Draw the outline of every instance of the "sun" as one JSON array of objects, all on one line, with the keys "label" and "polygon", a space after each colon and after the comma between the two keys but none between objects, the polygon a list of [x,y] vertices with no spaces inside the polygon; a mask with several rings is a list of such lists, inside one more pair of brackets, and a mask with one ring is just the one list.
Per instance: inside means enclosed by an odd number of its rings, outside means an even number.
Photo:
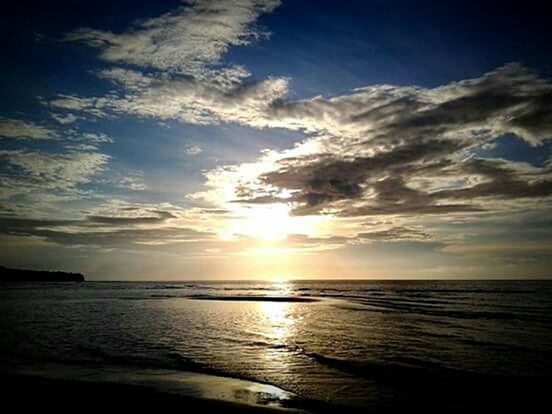
[{"label": "sun", "polygon": [[292,221],[289,215],[289,206],[280,203],[263,206],[257,206],[247,209],[246,215],[239,225],[242,233],[260,240],[269,241],[279,241],[285,239],[292,230]]},{"label": "sun", "polygon": [[250,237],[261,241],[270,242],[278,242],[287,239],[289,235],[299,234],[306,235],[313,235],[318,233],[318,227],[322,220],[321,216],[313,217],[309,217],[293,216],[290,212],[290,205],[283,203],[273,203],[273,204],[249,206],[234,208],[234,212],[240,217],[231,222],[225,229],[223,233],[223,238],[228,239],[241,235]]}]

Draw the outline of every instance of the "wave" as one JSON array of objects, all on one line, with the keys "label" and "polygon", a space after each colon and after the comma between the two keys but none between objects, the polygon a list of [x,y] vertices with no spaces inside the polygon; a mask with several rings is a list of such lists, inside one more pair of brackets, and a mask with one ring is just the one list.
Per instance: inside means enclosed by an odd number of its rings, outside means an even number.
[{"label": "wave", "polygon": [[409,303],[393,300],[378,300],[363,298],[356,298],[354,299],[349,299],[351,303],[358,306],[336,305],[341,308],[356,311],[364,311],[386,313],[390,312],[416,314],[456,319],[477,319],[500,320],[513,320],[548,323],[552,322],[552,318],[544,313],[540,313],[533,310],[527,310],[521,307],[517,309],[520,312],[514,312],[486,310],[482,309],[464,310],[453,309],[454,303],[450,307],[431,304],[426,304],[422,302],[417,303],[413,302]]},{"label": "wave", "polygon": [[188,358],[177,352],[170,350],[160,353],[158,357],[150,357],[135,355],[119,354],[108,352],[100,348],[96,348],[84,346],[78,347],[82,353],[90,358],[75,358],[53,357],[50,359],[56,362],[79,365],[91,365],[106,364],[115,366],[148,369],[166,369],[187,372],[194,372],[231,378],[260,382],[255,378],[239,375],[216,369]]},{"label": "wave", "polygon": [[424,292],[436,294],[447,293],[459,293],[474,294],[472,293],[481,294],[529,294],[537,292],[535,289],[501,289],[498,287],[493,289],[475,288],[461,288],[457,289],[443,288],[429,289],[420,287],[419,289],[398,289],[398,291],[403,292],[409,293]]},{"label": "wave", "polygon": [[248,295],[190,295],[185,298],[196,300],[207,300],[230,301],[245,301],[268,302],[317,302],[320,300],[315,298],[310,297],[294,296],[270,296]]},{"label": "wave", "polygon": [[[408,357],[400,357],[388,362],[372,362],[348,360],[311,352],[307,354],[317,362],[350,375],[363,378],[374,383],[376,387],[391,396],[389,411],[377,409],[374,412],[453,412],[457,413],[474,412],[513,412],[536,411],[528,407],[537,407],[541,404],[548,404],[546,398],[552,379],[535,376],[490,374],[452,369],[430,361],[424,361]],[[527,402],[540,401],[532,405]]]},{"label": "wave", "polygon": [[350,375],[390,386],[399,387],[416,387],[420,386],[438,388],[454,383],[458,385],[463,384],[468,384],[475,378],[479,378],[482,374],[456,370],[444,366],[435,362],[418,360],[414,358],[404,357],[397,358],[393,361],[363,361],[343,359],[314,352],[305,352],[306,356],[323,365]]},{"label": "wave", "polygon": [[166,351],[161,357],[156,359],[144,357],[109,353],[99,348],[81,346],[80,350],[92,357],[92,360],[88,359],[69,358],[57,356],[34,358],[26,358],[26,362],[43,362],[62,363],[67,365],[100,368],[111,368],[167,370],[196,373],[247,381],[274,386],[294,396],[293,399],[285,399],[278,402],[285,408],[305,412],[336,413],[343,412],[344,407],[326,401],[322,401],[299,395],[286,388],[259,378],[213,368],[194,361],[174,351]]},{"label": "wave", "polygon": [[119,300],[132,300],[136,301],[143,300],[170,299],[206,300],[227,301],[237,301],[260,302],[276,302],[299,303],[311,303],[320,301],[320,299],[310,297],[292,296],[275,296],[253,295],[175,295],[154,294],[147,296],[123,296],[116,298]]},{"label": "wave", "polygon": [[[388,361],[366,361],[352,360],[329,356],[314,352],[305,352],[303,353],[316,362],[343,372],[367,379],[389,382],[394,384],[406,382],[411,386],[415,386],[417,381],[422,381],[426,386],[431,383],[433,387],[441,383],[469,383],[474,381],[478,383],[497,377],[493,375],[480,372],[476,372],[451,368],[437,362],[404,356],[398,356]],[[526,377],[511,375],[504,375],[499,378],[510,379],[521,379]]]},{"label": "wave", "polygon": [[179,286],[171,285],[162,285],[148,286],[142,288],[145,290],[174,290],[191,289],[198,288],[198,286],[191,284],[185,284],[183,285],[177,285]]}]

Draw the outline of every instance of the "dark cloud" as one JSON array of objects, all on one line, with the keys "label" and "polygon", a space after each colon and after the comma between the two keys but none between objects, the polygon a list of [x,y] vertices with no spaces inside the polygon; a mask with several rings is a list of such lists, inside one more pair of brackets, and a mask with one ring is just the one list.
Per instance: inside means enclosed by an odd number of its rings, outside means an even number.
[{"label": "dark cloud", "polygon": [[465,146],[461,143],[449,141],[436,141],[428,143],[411,143],[386,152],[382,152],[372,157],[360,157],[350,160],[345,160],[326,155],[312,161],[312,157],[305,163],[297,162],[297,159],[287,159],[283,160],[281,169],[261,176],[261,180],[266,184],[295,190],[299,189],[304,190],[308,193],[326,195],[331,199],[350,198],[360,196],[362,192],[360,187],[370,176],[378,177],[390,171],[401,173],[411,164],[415,162],[420,163],[416,167],[431,167],[428,163],[437,157],[446,155]]},{"label": "dark cloud", "polygon": [[55,220],[6,217],[0,218],[0,233],[13,236],[34,237],[43,239],[61,245],[75,246],[82,245],[108,247],[128,247],[134,244],[166,244],[201,240],[205,241],[213,238],[214,234],[176,226],[166,227],[138,227],[138,225],[153,224],[159,224],[173,215],[164,211],[164,217],[156,217],[126,218],[93,216],[83,220]]},{"label": "dark cloud", "polygon": [[459,199],[470,200],[475,198],[488,197],[493,197],[507,199],[538,198],[544,197],[552,195],[552,179],[548,178],[539,178],[539,175],[546,177],[550,175],[550,171],[545,169],[535,178],[535,174],[530,174],[528,178],[526,174],[521,174],[510,166],[505,160],[474,159],[462,166],[464,171],[469,173],[483,175],[490,180],[468,188],[440,191],[431,194],[431,197],[437,199]]},{"label": "dark cloud", "polygon": [[151,212],[156,214],[153,216],[125,217],[103,216],[90,215],[87,218],[88,221],[94,223],[114,225],[127,225],[150,224],[162,223],[171,218],[176,218],[176,216],[169,212],[156,210]]},{"label": "dark cloud", "polygon": [[361,240],[380,241],[427,241],[432,240],[432,236],[428,233],[418,228],[400,227],[394,227],[384,230],[360,233],[356,237]]},{"label": "dark cloud", "polygon": [[78,220],[60,220],[38,219],[11,217],[0,217],[0,231],[5,234],[18,235],[31,235],[30,231],[34,229],[38,229],[47,227],[51,228],[74,225],[82,222]]},{"label": "dark cloud", "polygon": [[[294,194],[290,201],[300,204],[294,211],[295,214],[312,214],[339,201],[361,199],[370,188],[375,192],[379,204],[372,205],[368,214],[378,214],[384,204],[389,207],[395,206],[395,211],[417,210],[418,213],[425,211],[444,211],[443,207],[430,206],[434,201],[424,193],[407,187],[404,178],[422,172],[437,170],[450,163],[445,160],[435,161],[466,146],[465,143],[452,141],[435,141],[427,143],[413,143],[398,147],[390,151],[380,153],[372,157],[363,157],[350,160],[340,160],[333,157],[325,157],[306,164],[293,165],[294,161],[284,160],[284,167],[277,171],[266,174],[260,179],[269,185],[292,190]],[[465,206],[448,206],[447,211],[465,211]],[[354,215],[351,208],[347,208],[343,215]],[[251,200],[256,201],[258,197]]]},{"label": "dark cloud", "polygon": [[35,231],[33,235],[45,238],[49,241],[59,244],[75,246],[76,245],[83,245],[107,247],[129,247],[136,244],[167,244],[209,239],[213,237],[213,233],[201,232],[187,228],[169,227],[167,228],[133,229],[118,229],[111,231],[78,232],[54,231],[46,229]]},{"label": "dark cloud", "polygon": [[[489,208],[489,199],[510,199],[544,198],[552,195],[552,174],[550,169],[524,166],[506,160],[474,159],[477,148],[511,132],[531,145],[538,145],[552,137],[552,84],[519,64],[509,64],[479,78],[467,80],[428,90],[414,87],[375,86],[358,90],[352,95],[327,99],[321,97],[299,102],[279,102],[273,105],[274,117],[299,125],[299,119],[305,121],[305,130],[317,130],[310,122],[318,121],[320,130],[332,134],[322,140],[321,152],[302,156],[284,157],[278,161],[277,168],[260,176],[258,180],[268,188],[264,194],[254,187],[240,189],[238,202],[249,203],[291,202],[296,215],[320,214],[326,212],[340,216],[415,214],[443,214],[481,211]],[[287,190],[293,197],[283,200],[277,196],[281,190]],[[431,183],[424,188],[418,183],[422,180]],[[350,140],[343,131],[349,131]]]},{"label": "dark cloud", "polygon": [[236,203],[255,204],[265,204],[284,203],[291,200],[273,195],[269,195],[257,196],[252,195],[248,197],[245,192],[238,195],[242,198],[231,201]]},{"label": "dark cloud", "polygon": [[418,110],[416,103],[411,103],[411,107],[397,106],[395,111],[404,110],[396,120],[387,125],[387,130],[400,132],[401,136],[410,136],[420,138],[427,136],[431,137],[464,129],[494,128],[496,123],[505,132],[517,133],[532,144],[538,144],[544,139],[552,137],[552,117],[550,113],[552,106],[552,86],[528,70],[516,64],[509,64],[478,79],[459,82],[443,89],[445,99],[448,93],[452,97],[426,109]]},{"label": "dark cloud", "polygon": [[345,205],[337,214],[341,216],[360,216],[383,215],[425,215],[430,214],[435,215],[455,213],[463,213],[478,212],[483,210],[480,206],[470,204],[452,203],[448,202],[442,203],[437,203],[438,200],[429,193],[417,190],[407,187],[402,177],[390,177],[374,184],[373,189],[375,193],[373,198],[358,206]]},{"label": "dark cloud", "polygon": [[430,140],[440,137],[456,138],[466,136],[493,139],[505,133],[514,133],[532,145],[539,145],[544,139],[552,138],[552,117],[550,113],[552,94],[552,86],[548,80],[539,78],[537,74],[514,62],[474,79],[464,80],[433,89],[425,89],[413,86],[376,85],[358,89],[351,94],[328,98],[321,97],[300,101],[275,100],[271,106],[271,110],[267,115],[274,123],[289,128],[332,135],[345,145],[358,140],[372,144],[396,144],[406,140]]}]

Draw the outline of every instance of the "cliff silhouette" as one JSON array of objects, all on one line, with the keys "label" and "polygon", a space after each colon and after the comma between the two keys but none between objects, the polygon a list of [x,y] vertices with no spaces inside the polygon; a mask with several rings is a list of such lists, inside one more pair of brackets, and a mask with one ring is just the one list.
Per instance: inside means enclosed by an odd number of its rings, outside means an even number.
[{"label": "cliff silhouette", "polygon": [[42,271],[22,269],[17,269],[0,266],[0,282],[80,282],[85,281],[84,275],[80,273],[74,273],[58,271]]}]

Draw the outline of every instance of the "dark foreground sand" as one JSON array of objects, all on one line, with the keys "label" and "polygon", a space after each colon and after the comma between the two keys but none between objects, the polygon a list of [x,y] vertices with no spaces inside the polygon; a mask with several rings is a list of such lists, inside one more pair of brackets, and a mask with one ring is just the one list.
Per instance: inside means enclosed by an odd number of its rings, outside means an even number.
[{"label": "dark foreground sand", "polygon": [[[439,413],[527,413],[548,412],[549,407],[542,401],[526,401],[527,404],[517,404],[509,405],[501,399],[494,404],[469,404],[467,409],[453,409],[447,408],[439,409],[437,404],[424,408],[415,403],[393,407],[368,407],[358,410],[334,407],[310,407],[306,409],[279,408],[257,405],[242,404],[219,400],[192,397],[160,391],[145,386],[114,383],[102,383],[90,381],[58,379],[16,374],[0,374],[1,395],[2,407],[7,408],[7,412],[52,412],[56,413],[101,412],[117,412],[117,410],[144,412],[161,412],[168,409],[184,413],[241,413],[248,414],[324,413]],[[507,393],[502,396],[507,397]]]},{"label": "dark foreground sand", "polygon": [[124,410],[132,410],[160,412],[167,408],[192,413],[270,413],[274,414],[305,413],[417,413],[528,413],[549,411],[550,382],[533,379],[513,384],[503,380],[479,382],[475,380],[470,386],[447,383],[440,389],[432,378],[406,378],[410,392],[406,398],[398,394],[384,405],[375,402],[374,406],[353,409],[332,405],[319,401],[306,400],[270,385],[210,375],[162,370],[151,370],[108,367],[79,367],[48,363],[44,364],[18,364],[0,365],[0,395],[3,409],[8,407],[8,412],[30,412],[36,410],[59,413]]},{"label": "dark foreground sand", "polygon": [[271,385],[239,379],[218,376],[194,372],[186,372],[174,370],[97,365],[76,365],[47,362],[33,362],[11,361],[0,365],[0,393],[3,406],[13,407],[15,411],[37,409],[55,410],[57,412],[72,412],[93,409],[157,409],[175,406],[184,411],[193,412],[256,413],[304,413],[307,402],[296,395]]},{"label": "dark foreground sand", "polygon": [[44,378],[32,376],[12,374],[0,374],[0,383],[2,387],[2,403],[5,408],[9,407],[10,412],[26,412],[32,410],[44,410],[59,413],[72,413],[93,410],[135,410],[144,411],[151,410],[158,412],[167,408],[177,408],[180,412],[229,413],[283,413],[300,411],[241,404],[224,401],[196,398],[156,391],[148,387],[133,385],[110,383],[99,383],[86,381]]}]

